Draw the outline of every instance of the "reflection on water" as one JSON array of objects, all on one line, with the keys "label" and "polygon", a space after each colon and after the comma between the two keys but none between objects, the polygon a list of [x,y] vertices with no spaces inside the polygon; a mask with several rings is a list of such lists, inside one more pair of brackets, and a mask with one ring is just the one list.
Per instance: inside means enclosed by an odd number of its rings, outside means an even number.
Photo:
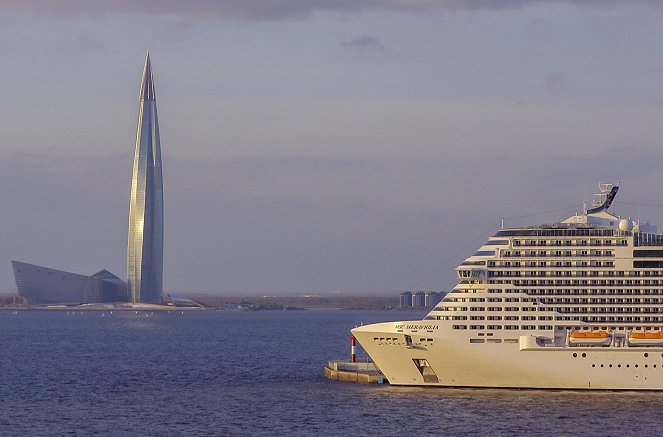
[{"label": "reflection on water", "polygon": [[413,435],[468,434],[491,435],[650,435],[659,434],[661,393],[412,388],[338,383],[322,378],[322,367],[327,360],[349,355],[348,331],[355,324],[412,318],[410,313],[331,311],[270,311],[250,313],[157,313],[150,315],[122,312],[67,315],[59,312],[12,314],[11,310],[0,313],[3,338],[0,359],[0,425],[3,435],[89,433],[159,435],[195,434],[200,435],[236,434]]}]

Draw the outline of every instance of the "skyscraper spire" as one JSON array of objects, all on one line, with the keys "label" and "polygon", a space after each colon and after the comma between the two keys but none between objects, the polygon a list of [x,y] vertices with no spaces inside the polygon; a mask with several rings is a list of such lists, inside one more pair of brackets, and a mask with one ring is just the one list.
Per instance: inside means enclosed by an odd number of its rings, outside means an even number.
[{"label": "skyscraper spire", "polygon": [[146,57],[142,79],[141,85],[140,98],[141,103],[144,101],[155,100],[155,94],[151,64],[150,57],[148,52]]},{"label": "skyscraper spire", "polygon": [[140,102],[132,178],[129,218],[127,261],[127,270],[129,298],[132,302],[161,303],[162,299],[163,243],[164,228],[162,168],[159,131],[154,84],[150,58],[148,53],[145,62],[140,93]]}]

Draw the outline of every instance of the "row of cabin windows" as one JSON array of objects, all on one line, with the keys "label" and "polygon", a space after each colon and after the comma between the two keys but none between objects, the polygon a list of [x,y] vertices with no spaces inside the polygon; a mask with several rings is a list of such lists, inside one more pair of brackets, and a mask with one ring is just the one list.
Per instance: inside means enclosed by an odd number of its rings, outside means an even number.
[{"label": "row of cabin windows", "polygon": [[498,312],[505,311],[511,311],[534,312],[536,311],[540,312],[553,311],[556,309],[552,307],[533,306],[529,307],[521,307],[465,307],[441,305],[436,307],[434,311],[485,311],[485,310],[489,311]]},{"label": "row of cabin windows", "polygon": [[646,304],[651,305],[663,305],[663,299],[650,299],[646,298],[642,299],[638,298],[602,298],[600,299],[596,298],[592,299],[584,298],[542,298],[539,302],[546,304],[560,304],[564,303],[585,304],[597,304],[612,305],[625,303],[630,304],[642,305]]},{"label": "row of cabin windows", "polygon": [[[475,330],[502,330],[500,329],[509,330],[537,330],[537,325],[468,325],[453,325],[452,328],[458,330],[464,330],[468,329]],[[546,330],[553,329],[553,326],[549,325],[538,325],[539,330]]]},{"label": "row of cabin windows", "polygon": [[644,233],[634,233],[634,246],[659,246],[663,245],[663,235]]},{"label": "row of cabin windows", "polygon": [[[596,323],[607,323],[611,324],[620,323],[663,323],[663,317],[643,316],[556,316],[557,321],[579,322]],[[467,316],[438,316],[432,316],[431,319],[439,320],[458,321],[464,321],[469,320]],[[503,320],[500,318],[487,316],[485,320]]]},{"label": "row of cabin windows", "polygon": [[[663,317],[634,317],[630,316],[624,317],[586,316],[558,316],[557,321],[574,322],[597,323],[617,324],[628,323],[663,323]],[[462,316],[434,316],[433,319],[437,320],[466,321],[468,317]],[[498,325],[487,325],[488,329],[503,329]],[[509,325],[513,327],[518,325]],[[490,320],[490,316],[486,319]],[[461,325],[453,325],[457,327]]]},{"label": "row of cabin windows", "polygon": [[[583,332],[596,330],[611,331],[633,331],[644,332],[653,331],[657,332],[660,331],[660,327],[642,326],[635,326],[637,327],[629,326],[608,326],[604,325],[602,326],[593,326],[589,328],[585,326],[565,326],[567,327],[558,326],[557,330],[562,330],[566,329],[570,330],[581,331],[582,329]],[[647,357],[647,355],[644,356]]]},{"label": "row of cabin windows", "polygon": [[486,300],[486,298],[449,298],[448,301],[455,302],[485,302]]},{"label": "row of cabin windows", "polygon": [[[478,302],[491,301],[491,299],[503,299],[501,298],[492,298],[494,297],[486,298],[473,298],[475,297],[469,298],[453,297],[447,296],[444,301],[467,302]],[[505,290],[499,289],[490,289],[487,293],[501,293],[508,294],[506,293],[517,294],[523,294],[527,291],[520,290],[510,289]],[[522,298],[508,297],[503,300],[509,302],[538,302],[538,299],[534,298]],[[476,289],[468,290],[454,289],[449,292],[449,295],[452,295],[456,293],[471,293],[480,292],[485,293],[485,291]]]},{"label": "row of cabin windows", "polygon": [[521,307],[457,307],[443,306],[435,309],[438,311],[478,311],[482,312],[489,311],[500,311],[498,312],[507,311],[519,311]]},{"label": "row of cabin windows", "polygon": [[514,316],[508,315],[510,316],[470,316],[468,320],[515,320],[532,321],[537,320],[550,321],[554,320],[552,316],[521,316],[523,317],[518,316]]},{"label": "row of cabin windows", "polygon": [[608,289],[527,289],[519,290],[523,293],[526,293],[530,295],[581,295],[585,296],[596,295],[654,295],[652,296],[663,295],[663,289],[618,289],[610,288]]},{"label": "row of cabin windows", "polygon": [[659,323],[663,322],[663,317],[655,317],[619,316],[615,317],[611,316],[557,316],[557,321],[571,321],[605,323],[613,324],[614,323]]},{"label": "row of cabin windows", "polygon": [[[511,303],[518,302],[527,302],[550,303],[558,302],[575,303],[600,303],[604,304],[625,303],[647,304],[649,303],[658,304],[663,303],[663,289],[624,289],[620,290],[608,289],[591,289],[587,290],[575,289],[536,289],[534,290],[521,290],[521,293],[525,293],[536,296],[555,296],[554,298],[548,297],[534,298],[500,297],[477,298],[455,297],[449,297],[443,302],[461,302],[465,303],[490,302],[490,303],[501,302]],[[615,296],[613,297],[593,297],[595,296]]]},{"label": "row of cabin windows", "polygon": [[[647,306],[645,307],[595,307],[562,306],[558,307],[549,307],[545,310],[552,311],[556,311],[562,313],[623,313],[627,314],[634,313],[663,313],[663,308]],[[435,311],[444,312],[507,312],[528,311],[528,307],[452,307],[444,306],[435,308]],[[546,303],[562,304],[565,302],[547,302]],[[542,307],[540,310],[545,311]]]},{"label": "row of cabin windows", "polygon": [[[510,289],[512,288],[505,289],[491,288],[487,290],[488,293],[513,294],[522,294],[526,292],[526,290],[516,289]],[[475,293],[479,292],[476,289],[462,290],[455,289],[450,292],[453,293]]]},{"label": "row of cabin windows", "polygon": [[650,239],[657,236],[656,234],[650,234],[627,231],[623,231],[616,229],[575,228],[532,228],[526,229],[500,230],[494,235],[497,237],[504,237],[511,236],[532,238],[533,237],[618,237],[625,238],[632,235],[641,239]]},{"label": "row of cabin windows", "polygon": [[[575,262],[569,261],[553,261],[548,263],[535,261],[523,263],[523,265],[512,265],[515,264],[520,264],[520,262],[510,263],[512,262],[507,261],[493,265],[489,265],[488,267],[513,267],[514,269],[518,269],[531,273],[527,276],[538,275],[543,275],[546,273],[551,274],[550,270],[534,271],[526,270],[522,270],[523,267],[535,267],[566,268],[571,269],[575,267],[614,267],[615,263],[612,261],[579,261]],[[495,273],[499,273],[504,276],[507,272],[512,272],[511,276],[519,276],[517,275],[513,275],[513,271],[509,270],[502,271],[498,270],[490,270],[496,277]],[[607,271],[603,272],[602,276],[616,276],[615,274],[609,275]],[[568,270],[561,270],[566,274]]]},{"label": "row of cabin windows", "polygon": [[663,308],[651,307],[575,307],[557,307],[556,311],[560,313],[586,313],[603,314],[607,313],[628,314],[641,313],[648,314],[663,313]]},{"label": "row of cabin windows", "polygon": [[[580,322],[613,323],[659,323],[663,322],[663,317],[621,316],[616,316],[612,315],[608,316],[600,316],[596,315],[588,316],[556,316],[558,321]],[[468,320],[468,316],[432,316],[431,319],[438,320]],[[512,319],[508,316],[500,317],[502,316],[487,316],[485,320],[503,320],[508,321]]]},{"label": "row of cabin windows", "polygon": [[[526,270],[492,270],[487,272],[487,277],[490,278],[513,277],[604,277],[608,276],[613,277],[616,275],[611,275],[607,272],[591,271],[577,271],[573,270],[561,271],[548,271]],[[608,267],[612,266],[613,262],[603,262],[591,267]],[[658,285],[659,281],[646,279],[647,280],[636,280],[633,282],[639,282],[650,281]],[[608,279],[611,281],[615,282],[615,279]]]},{"label": "row of cabin windows", "polygon": [[562,240],[545,240],[541,239],[533,240],[527,240],[513,239],[513,246],[589,246],[624,246],[628,245],[628,241],[626,239],[614,240],[609,239],[601,240],[592,239],[588,240],[587,239],[575,240],[568,239]]},{"label": "row of cabin windows", "polygon": [[[590,297],[596,295],[604,295],[608,294],[611,296],[617,295],[618,296],[648,295],[648,293],[632,292],[626,292],[626,290],[619,290],[615,293],[593,293],[581,292],[565,292],[571,290],[548,290],[537,294],[551,296],[585,296],[579,300],[574,298],[572,302],[589,303],[655,303],[663,303],[663,297],[656,298],[622,297],[609,298],[603,297]],[[518,302],[518,298],[508,298],[492,297],[479,300],[470,300],[467,298],[456,298],[450,297],[447,302],[503,302]],[[663,295],[659,291],[663,290],[651,290],[654,292],[649,295]],[[546,302],[545,298],[535,300],[541,303]],[[564,300],[566,303],[570,300]]]},{"label": "row of cabin windows", "polygon": [[[617,283],[619,281],[607,280],[586,280],[588,279],[580,280],[577,279],[573,280],[532,279],[528,280],[498,280],[490,279],[487,284],[511,284],[517,286],[560,286],[569,285],[573,286],[614,285],[622,285]],[[662,285],[661,281],[653,280],[641,280],[632,282],[634,283],[629,285],[641,286]],[[592,276],[590,275],[580,275],[583,276]]]},{"label": "row of cabin windows", "polygon": [[[584,288],[572,289],[550,289],[546,288],[538,289],[510,289],[490,288],[486,291],[490,294],[520,294],[524,293],[536,295],[553,294],[565,294],[586,295],[590,294],[611,295],[627,295],[631,294],[638,295],[663,295],[663,289],[624,289],[620,290],[612,289],[588,289]],[[477,293],[483,291],[475,289],[466,290],[460,289],[454,289],[449,293]],[[640,286],[640,284],[633,284],[632,281],[624,281],[630,284],[615,284],[618,285],[631,285]]]},{"label": "row of cabin windows", "polygon": [[[571,276],[600,276],[641,278],[642,277],[656,277],[663,276],[663,270],[649,270],[627,271],[623,271],[608,270],[604,271],[580,271],[576,272],[576,275]],[[563,271],[566,275],[567,271]]]},{"label": "row of cabin windows", "polygon": [[565,267],[569,268],[574,267],[591,267],[612,264],[612,261],[571,261],[568,260],[564,261],[488,261],[488,267],[511,267],[515,268],[530,267]]},{"label": "row of cabin windows", "polygon": [[495,297],[487,298],[463,298],[451,297],[444,301],[453,302],[502,302],[502,301],[507,302],[534,302],[538,299],[510,297],[512,298],[493,298]]},{"label": "row of cabin windows", "polygon": [[[471,293],[475,294],[480,293],[485,293],[484,289],[471,288],[467,289],[461,288],[454,288],[447,294],[462,293]],[[499,288],[491,289],[493,288],[487,290],[488,293],[503,293],[522,294],[524,291],[513,289],[497,289]]]},{"label": "row of cabin windows", "polygon": [[579,250],[573,251],[551,250],[522,250],[524,251],[516,250],[504,250],[500,252],[501,258],[537,257],[614,257],[614,251],[610,250]]}]

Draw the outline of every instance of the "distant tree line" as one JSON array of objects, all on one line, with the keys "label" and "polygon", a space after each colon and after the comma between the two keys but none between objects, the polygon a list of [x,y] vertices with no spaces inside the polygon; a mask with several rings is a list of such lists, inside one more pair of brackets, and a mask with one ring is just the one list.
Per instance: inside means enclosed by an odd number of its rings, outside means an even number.
[{"label": "distant tree line", "polygon": [[399,309],[399,296],[365,296],[345,295],[323,296],[220,296],[196,295],[194,299],[212,308],[222,308],[228,305],[240,305],[249,306],[253,309],[262,310],[305,309],[321,308],[330,309],[361,310],[392,310]]}]

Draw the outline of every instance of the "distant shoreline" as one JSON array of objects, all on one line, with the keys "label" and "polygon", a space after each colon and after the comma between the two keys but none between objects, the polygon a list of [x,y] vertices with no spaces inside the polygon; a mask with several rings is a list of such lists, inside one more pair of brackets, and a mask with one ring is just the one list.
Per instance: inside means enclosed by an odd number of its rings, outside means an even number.
[{"label": "distant shoreline", "polygon": [[431,309],[425,307],[409,308],[400,308],[399,295],[375,296],[357,296],[353,295],[331,296],[324,295],[288,296],[225,296],[191,295],[192,306],[161,305],[153,304],[134,304],[125,302],[78,304],[23,305],[7,302],[4,306],[0,306],[0,310],[21,311],[25,310],[44,311],[202,311],[206,310],[219,311],[256,311],[305,310],[309,309],[322,310],[359,310],[382,311],[407,311],[415,313],[427,312]]},{"label": "distant shoreline", "polygon": [[126,306],[134,304],[110,304],[105,303],[101,304],[93,304],[73,305],[69,306],[65,305],[35,306],[8,306],[0,307],[0,311],[89,311],[120,311],[129,312],[133,311],[137,312],[154,311],[202,311],[208,309],[204,307],[180,307],[164,305],[146,304],[137,304],[134,306]]}]

